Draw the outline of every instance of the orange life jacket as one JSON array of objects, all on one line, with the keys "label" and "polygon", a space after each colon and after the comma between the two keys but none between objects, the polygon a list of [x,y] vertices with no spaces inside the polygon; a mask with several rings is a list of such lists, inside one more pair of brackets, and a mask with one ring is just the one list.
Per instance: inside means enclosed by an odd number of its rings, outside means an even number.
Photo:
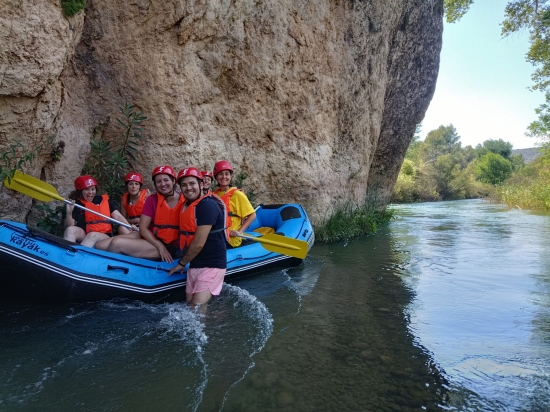
[{"label": "orange life jacket", "polygon": [[152,224],[153,228],[152,233],[166,244],[170,244],[178,239],[179,231],[179,215],[184,202],[183,203],[184,196],[180,195],[177,204],[171,209],[163,196],[157,193],[157,209]]},{"label": "orange life jacket", "polygon": [[127,215],[127,219],[132,219],[140,217],[144,206],[147,194],[147,190],[141,190],[138,199],[135,204],[129,204],[128,199],[129,193],[124,193],[122,197],[122,203]]},{"label": "orange life jacket", "polygon": [[[86,224],[86,233],[94,232],[107,233],[112,232],[112,226],[109,220],[105,219],[98,215],[88,211],[84,211],[85,218]],[[110,216],[111,213],[107,194],[103,194],[101,203],[98,205],[80,198],[80,202],[87,208],[98,212],[106,216]]]},{"label": "orange life jacket", "polygon": [[229,241],[229,226],[227,225],[228,219],[228,212],[225,204],[221,199],[221,198],[211,192],[200,197],[196,200],[186,207],[182,208],[179,221],[180,227],[180,248],[184,254],[194,238],[197,227],[196,220],[196,208],[200,201],[209,196],[217,202],[226,217],[226,226],[222,229],[211,230],[210,233],[216,233],[221,231],[225,232],[226,241]]},{"label": "orange life jacket", "polygon": [[222,190],[219,188],[214,191],[214,194],[220,198],[224,203],[226,207],[227,212],[226,225],[230,229],[232,225],[232,216],[235,216],[240,218],[241,217],[237,215],[232,213],[230,205],[230,201],[231,197],[236,191],[241,189],[234,187],[228,190],[223,196],[218,195],[218,193]]}]

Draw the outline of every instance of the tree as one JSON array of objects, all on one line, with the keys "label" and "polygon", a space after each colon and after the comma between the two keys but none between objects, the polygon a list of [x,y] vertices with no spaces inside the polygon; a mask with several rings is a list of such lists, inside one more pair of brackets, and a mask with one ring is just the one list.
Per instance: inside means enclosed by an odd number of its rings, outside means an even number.
[{"label": "tree", "polygon": [[512,165],[510,161],[502,157],[501,155],[489,152],[478,159],[474,172],[478,180],[487,183],[495,185],[499,184],[511,176],[512,170]]},{"label": "tree", "polygon": [[428,133],[423,145],[422,156],[425,162],[434,162],[439,157],[445,154],[453,153],[461,149],[460,137],[456,132],[456,130],[451,123],[449,126],[440,126],[439,128]]},{"label": "tree", "polygon": [[517,172],[525,167],[525,162],[522,154],[517,154],[515,155],[511,155],[509,159],[511,163],[513,172]]},{"label": "tree", "polygon": [[421,150],[424,142],[420,141],[421,123],[416,125],[415,135],[413,137],[410,143],[405,155],[405,159],[413,160],[413,162],[417,162],[419,159]]},{"label": "tree", "polygon": [[473,0],[444,0],[444,10],[447,22],[449,23],[453,23],[459,20],[468,10],[471,4],[473,4]]},{"label": "tree", "polygon": [[477,157],[480,158],[487,153],[490,152],[501,155],[504,158],[510,160],[511,155],[513,146],[508,142],[501,139],[495,140],[490,139],[483,142],[483,144],[477,144],[476,149]]},{"label": "tree", "polygon": [[437,185],[437,191],[443,200],[455,199],[454,194],[457,188],[453,184],[454,179],[456,179],[460,173],[461,169],[460,162],[456,157],[449,153],[447,153],[437,158],[437,159],[433,164],[434,177]]},{"label": "tree", "polygon": [[528,126],[528,132],[526,133],[528,136],[550,141],[550,93],[546,93],[545,98],[546,102],[538,107],[535,111],[539,118]]}]

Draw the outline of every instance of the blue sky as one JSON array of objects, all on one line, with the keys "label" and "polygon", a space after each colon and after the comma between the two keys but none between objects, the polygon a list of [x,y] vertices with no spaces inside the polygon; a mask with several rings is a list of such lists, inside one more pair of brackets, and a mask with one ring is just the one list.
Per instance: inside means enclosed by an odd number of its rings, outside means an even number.
[{"label": "blue sky", "polygon": [[516,34],[503,39],[500,34],[506,0],[477,0],[461,20],[453,24],[445,23],[439,75],[435,93],[422,124],[421,134],[422,140],[430,130],[436,129],[441,125],[453,124],[461,138],[462,146],[470,145],[474,146],[488,139],[502,139],[512,144],[515,149],[534,147],[538,140],[525,136],[526,127],[537,118],[534,109],[544,102],[543,92],[528,90],[533,83],[531,77],[535,67],[524,60],[529,47],[528,32]]}]

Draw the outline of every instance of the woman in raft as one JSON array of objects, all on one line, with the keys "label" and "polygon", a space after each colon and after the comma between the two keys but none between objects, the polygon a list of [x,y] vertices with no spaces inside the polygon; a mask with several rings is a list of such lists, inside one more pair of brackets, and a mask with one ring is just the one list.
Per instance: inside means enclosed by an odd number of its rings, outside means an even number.
[{"label": "woman in raft", "polygon": [[[98,242],[104,239],[108,239],[112,234],[112,227],[111,222],[107,219],[91,212],[75,207],[75,203],[124,223],[129,224],[124,217],[117,209],[116,204],[110,200],[107,194],[97,195],[97,182],[92,176],[86,175],[75,179],[74,184],[76,192],[76,199],[70,204],[66,204],[66,217],[64,221],[65,230],[64,233],[64,239],[74,242],[78,242],[84,246],[93,247]],[[119,234],[125,234],[130,233],[129,229],[119,226]]]},{"label": "woman in raft", "polygon": [[208,171],[202,171],[201,173],[203,177],[203,194],[207,194],[211,192],[212,190],[213,176],[212,172]]},{"label": "woman in raft", "polygon": [[121,213],[129,223],[139,226],[140,218],[145,202],[150,193],[148,189],[142,189],[143,185],[143,178],[141,174],[136,172],[129,172],[125,178],[125,184],[127,192],[122,195],[122,202]]},{"label": "woman in raft", "polygon": [[140,219],[139,232],[117,237],[100,243],[95,247],[112,252],[149,259],[159,259],[168,263],[172,263],[179,248],[179,215],[181,211],[184,198],[179,193],[175,191],[176,175],[172,167],[166,165],[156,167],[151,175],[157,192],[146,199]]},{"label": "woman in raft", "polygon": [[224,202],[231,218],[230,236],[228,247],[232,248],[240,246],[243,240],[239,235],[246,230],[255,219],[256,214],[254,209],[247,197],[243,192],[235,187],[230,186],[233,173],[233,169],[229,161],[225,160],[220,160],[214,165],[213,175],[219,187],[213,193],[221,198]]}]

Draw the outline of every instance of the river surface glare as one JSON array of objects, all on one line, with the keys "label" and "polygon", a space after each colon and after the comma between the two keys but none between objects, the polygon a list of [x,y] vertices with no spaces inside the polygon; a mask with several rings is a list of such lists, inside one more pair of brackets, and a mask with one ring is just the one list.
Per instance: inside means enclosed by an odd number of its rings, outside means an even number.
[{"label": "river surface glare", "polygon": [[462,201],[393,206],[397,218],[375,235],[346,243],[314,246],[305,263],[298,268],[270,272],[225,284],[221,296],[212,302],[203,316],[181,303],[145,304],[134,300],[55,305],[0,302],[0,411],[423,411],[550,411],[550,214],[514,210],[481,201]]}]

